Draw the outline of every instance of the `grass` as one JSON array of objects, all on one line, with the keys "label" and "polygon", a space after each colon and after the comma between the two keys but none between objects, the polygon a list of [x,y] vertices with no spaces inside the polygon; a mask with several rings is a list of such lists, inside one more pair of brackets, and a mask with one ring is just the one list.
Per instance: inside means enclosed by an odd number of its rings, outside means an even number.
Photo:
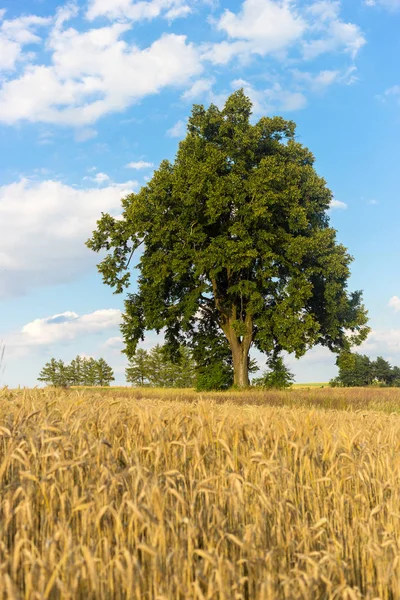
[{"label": "grass", "polygon": [[0,391],[0,598],[31,599],[227,599],[330,599],[400,599],[400,417],[400,391],[384,389],[356,390],[323,389],[198,395],[188,390],[113,389],[105,390],[42,390]]}]

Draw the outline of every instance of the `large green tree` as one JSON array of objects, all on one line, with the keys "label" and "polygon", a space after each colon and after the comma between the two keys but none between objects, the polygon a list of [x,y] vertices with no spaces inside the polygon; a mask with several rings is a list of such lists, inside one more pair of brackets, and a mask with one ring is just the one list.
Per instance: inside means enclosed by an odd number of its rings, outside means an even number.
[{"label": "large green tree", "polygon": [[366,312],[361,302],[361,293],[347,291],[351,258],[345,247],[337,242],[335,230],[329,226],[328,211],[333,195],[314,169],[314,158],[311,152],[295,139],[295,123],[276,117],[264,117],[252,125],[250,101],[240,89],[230,96],[222,110],[213,105],[207,109],[200,105],[194,105],[188,124],[186,137],[180,143],[174,163],[164,160],[149,182],[137,193],[123,198],[121,219],[103,214],[87,245],[95,251],[108,251],[98,267],[104,281],[120,293],[130,285],[131,258],[139,246],[137,290],[127,295],[122,328],[128,357],[133,355],[146,330],[165,330],[165,339],[172,352],[197,336],[202,322],[223,333],[229,343],[234,370],[234,384],[248,386],[248,354],[252,345],[267,355],[285,350],[299,357],[317,343],[338,351],[364,339],[368,333]]}]

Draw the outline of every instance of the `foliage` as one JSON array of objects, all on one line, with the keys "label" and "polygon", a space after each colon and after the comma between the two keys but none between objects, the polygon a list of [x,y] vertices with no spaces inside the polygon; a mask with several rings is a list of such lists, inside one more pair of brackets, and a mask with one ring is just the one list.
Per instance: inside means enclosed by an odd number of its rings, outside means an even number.
[{"label": "foliage", "polygon": [[69,380],[68,369],[62,360],[57,360],[53,357],[43,368],[38,377],[38,381],[44,382],[55,387],[67,387],[69,384]]},{"label": "foliage", "polygon": [[127,382],[133,385],[140,386],[142,387],[149,384],[150,365],[149,362],[149,354],[146,350],[142,349],[137,349],[135,353],[130,360],[125,372],[126,372],[126,378]]},{"label": "foliage", "polygon": [[[337,243],[335,230],[329,226],[328,212],[333,195],[314,169],[314,156],[295,139],[295,124],[279,117],[263,118],[251,124],[251,101],[239,90],[229,97],[223,109],[194,105],[185,138],[180,144],[174,163],[163,161],[150,180],[139,192],[122,200],[123,216],[116,218],[104,213],[87,245],[93,250],[109,252],[98,266],[104,282],[120,293],[129,286],[131,274],[130,265],[133,254],[138,257],[138,289],[127,296],[122,327],[128,357],[132,357],[146,330],[164,330],[167,346],[172,355],[184,343],[199,344],[197,337],[224,335],[229,345],[236,385],[248,386],[248,356],[251,345],[266,354],[285,350],[299,357],[317,343],[338,352],[364,340],[368,332],[366,312],[362,304],[360,292],[348,293],[347,286],[351,258],[344,246]],[[143,244],[141,255],[135,254]]]},{"label": "foliage", "polygon": [[344,352],[338,356],[336,363],[339,368],[339,375],[329,383],[333,387],[339,386],[346,387],[359,387],[372,385],[389,386],[400,386],[400,368],[391,366],[389,362],[382,357],[377,357],[376,361],[371,361],[369,357],[358,353]]},{"label": "foliage", "polygon": [[282,357],[278,354],[274,354],[268,359],[267,364],[269,370],[263,373],[262,377],[253,380],[253,385],[264,387],[268,389],[282,389],[290,387],[294,381],[294,377],[287,366],[286,366]]},{"label": "foliage", "polygon": [[155,387],[180,388],[193,387],[195,379],[195,363],[192,357],[190,350],[184,346],[180,348],[172,360],[166,348],[158,344],[154,348],[149,351],[138,349],[135,354],[130,360],[126,372],[126,379],[130,384],[142,386],[147,385]]},{"label": "foliage", "polygon": [[199,391],[224,390],[228,389],[233,383],[233,369],[221,361],[217,362],[212,362],[206,366],[199,369],[196,379],[196,390]]},{"label": "foliage", "polygon": [[44,382],[55,387],[84,386],[109,386],[114,379],[114,375],[112,369],[103,358],[96,360],[92,358],[83,358],[78,355],[69,365],[65,365],[63,361],[52,358],[43,368],[38,377],[38,381]]}]

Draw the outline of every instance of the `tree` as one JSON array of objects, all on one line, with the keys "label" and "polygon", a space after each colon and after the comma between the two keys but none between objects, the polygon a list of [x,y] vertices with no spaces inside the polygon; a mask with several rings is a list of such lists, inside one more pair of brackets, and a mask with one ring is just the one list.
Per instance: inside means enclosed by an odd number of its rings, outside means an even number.
[{"label": "tree", "polygon": [[282,389],[290,387],[294,380],[294,376],[284,362],[283,358],[279,355],[273,355],[267,360],[268,371],[264,372],[261,378],[254,380],[255,385],[257,385],[271,389]]},{"label": "tree", "polygon": [[374,377],[373,374],[372,364],[368,356],[346,351],[340,354],[335,362],[339,368],[339,374],[337,378],[333,383],[339,384],[345,387],[358,387],[371,385]]},{"label": "tree", "polygon": [[384,359],[383,357],[379,356],[376,360],[371,363],[372,379],[376,380],[380,383],[387,385],[391,385],[392,381],[394,380],[396,375],[393,371],[392,367],[389,362]]},{"label": "tree", "polygon": [[55,387],[67,387],[69,384],[68,373],[68,369],[62,360],[57,360],[53,358],[48,362],[47,362],[40,373],[38,377],[38,381],[44,382]]},{"label": "tree", "polygon": [[97,380],[97,374],[96,361],[91,357],[83,357],[82,376],[82,385],[90,387],[96,386]]},{"label": "tree", "polygon": [[137,349],[135,355],[130,359],[128,367],[126,369],[126,378],[127,382],[133,385],[141,386],[143,387],[149,383],[149,356],[147,351],[143,349]]},{"label": "tree", "polygon": [[391,385],[394,387],[400,387],[400,369],[398,366],[394,366],[392,369],[392,378]]},{"label": "tree", "polygon": [[263,118],[253,125],[250,121],[251,103],[241,89],[229,97],[223,109],[195,105],[188,123],[186,139],[181,140],[174,164],[164,160],[149,182],[136,194],[129,195],[122,200],[123,212],[119,219],[104,213],[87,244],[92,250],[109,252],[98,266],[104,282],[121,294],[129,285],[131,257],[143,245],[137,267],[139,272],[136,292],[128,293],[122,327],[128,358],[133,355],[146,330],[165,330],[166,343],[171,353],[190,340],[195,341],[202,321],[225,336],[231,352],[235,384],[241,387],[249,385],[248,356],[251,345],[269,355],[285,350],[299,357],[317,343],[338,352],[364,340],[368,332],[366,311],[361,301],[361,292],[347,292],[351,258],[344,246],[337,243],[335,230],[329,226],[328,212],[333,195],[313,168],[314,156],[295,139],[295,124],[279,117]]},{"label": "tree", "polygon": [[97,372],[96,385],[104,387],[105,385],[106,387],[110,386],[111,381],[115,381],[113,369],[107,363],[102,357],[96,361],[96,368]]},{"label": "tree", "polygon": [[68,367],[67,366],[68,372],[68,377],[70,385],[74,386],[78,386],[83,385],[83,370],[84,360],[81,356],[77,355],[75,359],[73,359]]}]

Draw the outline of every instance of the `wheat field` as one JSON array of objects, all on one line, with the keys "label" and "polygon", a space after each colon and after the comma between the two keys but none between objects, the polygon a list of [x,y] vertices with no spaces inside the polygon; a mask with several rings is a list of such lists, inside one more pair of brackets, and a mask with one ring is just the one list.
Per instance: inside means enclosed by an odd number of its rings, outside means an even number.
[{"label": "wheat field", "polygon": [[[45,390],[0,391],[0,598],[15,599],[261,599],[400,599],[400,392],[389,390],[356,391],[348,390],[302,390],[280,393],[234,394],[201,396],[191,392],[135,390]],[[336,399],[346,410],[333,409]]]}]

